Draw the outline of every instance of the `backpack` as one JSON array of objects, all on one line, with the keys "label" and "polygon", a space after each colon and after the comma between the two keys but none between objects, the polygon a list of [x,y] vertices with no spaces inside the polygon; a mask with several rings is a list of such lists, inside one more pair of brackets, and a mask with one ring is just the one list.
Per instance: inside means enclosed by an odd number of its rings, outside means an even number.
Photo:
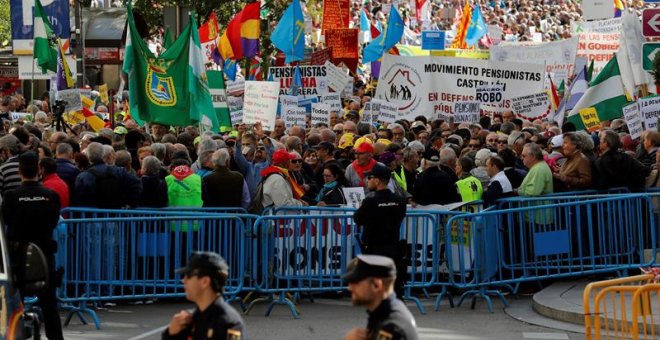
[{"label": "backpack", "polygon": [[265,177],[262,177],[257,187],[256,191],[255,196],[250,204],[247,211],[251,214],[260,215],[264,212],[263,199],[263,187],[266,180],[269,176],[276,174],[285,177],[280,174],[275,172],[269,174]]},{"label": "backpack", "polygon": [[114,209],[121,209],[124,205],[124,197],[119,180],[114,174],[111,167],[107,166],[105,172],[100,172],[93,168],[86,170],[90,173],[95,176],[96,188],[95,206],[99,208]]}]

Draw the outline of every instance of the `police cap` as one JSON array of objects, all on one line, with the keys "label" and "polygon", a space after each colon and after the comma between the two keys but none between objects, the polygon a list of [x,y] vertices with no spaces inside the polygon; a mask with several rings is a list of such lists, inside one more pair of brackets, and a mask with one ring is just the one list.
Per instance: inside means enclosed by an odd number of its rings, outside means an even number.
[{"label": "police cap", "polygon": [[348,266],[346,272],[341,278],[348,283],[355,283],[370,277],[383,278],[392,278],[396,276],[396,268],[392,259],[388,257],[376,255],[359,255],[355,258],[354,258]]}]

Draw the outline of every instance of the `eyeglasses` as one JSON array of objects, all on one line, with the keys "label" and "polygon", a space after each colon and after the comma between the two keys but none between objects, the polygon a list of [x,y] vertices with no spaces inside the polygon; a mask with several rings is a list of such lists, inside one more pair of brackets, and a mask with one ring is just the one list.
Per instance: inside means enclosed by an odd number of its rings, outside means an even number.
[{"label": "eyeglasses", "polygon": [[495,143],[498,141],[495,139],[488,139],[487,142],[491,143]]},{"label": "eyeglasses", "polygon": [[256,150],[263,151],[265,150],[265,147],[261,146],[260,146],[256,148]]},{"label": "eyeglasses", "polygon": [[290,163],[297,164],[301,163],[304,161],[301,159],[295,159],[290,161],[292,162]]}]

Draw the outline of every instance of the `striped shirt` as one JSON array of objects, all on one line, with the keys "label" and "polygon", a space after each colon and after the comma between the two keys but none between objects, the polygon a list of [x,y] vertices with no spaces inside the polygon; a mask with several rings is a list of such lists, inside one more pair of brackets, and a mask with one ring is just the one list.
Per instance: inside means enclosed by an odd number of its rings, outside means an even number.
[{"label": "striped shirt", "polygon": [[0,166],[0,193],[4,196],[7,191],[14,189],[20,186],[21,182],[21,178],[18,171],[19,165],[18,160],[18,156],[11,157],[5,162]]}]

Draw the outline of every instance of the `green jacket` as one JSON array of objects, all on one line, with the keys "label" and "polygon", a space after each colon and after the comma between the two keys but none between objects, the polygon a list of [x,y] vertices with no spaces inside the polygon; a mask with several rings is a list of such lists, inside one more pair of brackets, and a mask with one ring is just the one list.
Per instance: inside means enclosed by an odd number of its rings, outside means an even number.
[{"label": "green jacket", "polygon": [[[169,205],[171,207],[203,207],[202,194],[202,180],[200,176],[196,174],[192,174],[180,180],[172,175],[168,175],[165,179],[167,185]],[[187,231],[187,223],[185,222],[181,224],[183,232]],[[198,230],[198,226],[195,222],[193,228],[196,232]],[[178,228],[174,225],[170,228],[174,231]]]}]

